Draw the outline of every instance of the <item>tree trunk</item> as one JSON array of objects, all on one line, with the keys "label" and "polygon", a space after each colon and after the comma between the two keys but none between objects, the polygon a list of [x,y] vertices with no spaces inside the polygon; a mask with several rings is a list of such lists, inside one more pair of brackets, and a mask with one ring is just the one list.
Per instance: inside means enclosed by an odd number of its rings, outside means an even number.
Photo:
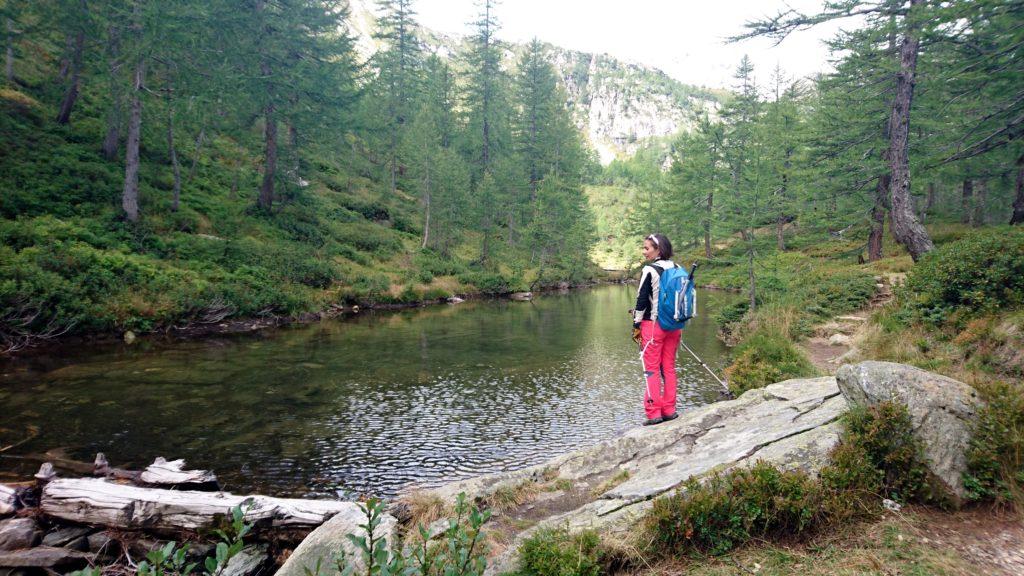
[{"label": "tree trunk", "polygon": [[972,205],[973,199],[973,181],[969,178],[965,178],[962,183],[961,214],[961,224],[970,224],[973,213]]},{"label": "tree trunk", "polygon": [[138,196],[139,188],[139,150],[141,134],[142,110],[142,95],[144,72],[144,60],[140,57],[136,64],[134,73],[133,88],[131,96],[130,110],[125,160],[125,179],[122,200],[122,206],[128,221],[135,222],[139,221],[139,200]]},{"label": "tree trunk", "polygon": [[116,159],[120,142],[120,134],[122,98],[121,84],[118,78],[120,47],[120,32],[118,26],[110,26],[109,31],[108,54],[108,67],[111,102],[107,117],[107,131],[102,144],[102,155],[109,161]]},{"label": "tree trunk", "polygon": [[[271,211],[274,195],[274,186],[277,158],[277,129],[274,104],[270,102],[265,107],[265,158],[264,175],[258,199],[258,207],[267,212]],[[269,70],[264,73],[269,75]]]},{"label": "tree trunk", "polygon": [[985,223],[985,211],[987,200],[987,179],[982,178],[977,181],[977,193],[974,200],[974,209],[971,223],[972,227],[982,227]]},{"label": "tree trunk", "polygon": [[423,238],[421,248],[427,248],[429,240],[431,213],[431,196],[429,190],[429,184],[428,189],[425,195],[425,220]]},{"label": "tree trunk", "polygon": [[15,80],[14,75],[14,26],[12,18],[7,18],[5,22],[6,33],[5,76],[8,84],[13,84]]},{"label": "tree trunk", "polygon": [[67,88],[57,117],[56,122],[63,125],[68,123],[75,103],[79,94],[80,77],[85,38],[85,34],[84,30],[79,30],[75,36],[73,51],[71,55],[70,70],[70,82]]},{"label": "tree trunk", "polygon": [[910,0],[910,12],[906,18],[906,32],[900,48],[900,65],[890,119],[891,136],[889,150],[890,156],[890,171],[892,176],[890,205],[894,236],[896,240],[906,247],[915,262],[923,255],[934,249],[934,244],[914,213],[911,199],[909,161],[909,127],[919,44],[917,25],[913,20],[916,16],[914,8],[924,0]]},{"label": "tree trunk", "polygon": [[75,36],[71,34],[65,34],[65,47],[61,59],[56,81],[57,84],[64,84],[68,77],[71,66],[71,60],[73,56]]},{"label": "tree trunk", "polygon": [[876,261],[882,258],[883,254],[883,245],[886,209],[885,200],[888,195],[891,184],[890,174],[883,174],[878,179],[876,190],[875,201],[871,215],[871,227],[868,240],[868,261]]},{"label": "tree trunk", "polygon": [[181,187],[181,180],[180,167],[174,143],[173,127],[174,123],[174,114],[172,98],[168,91],[167,110],[167,135],[168,151],[171,162],[174,182],[173,187],[173,195],[171,208],[172,212],[177,212],[179,208]]},{"label": "tree trunk", "polygon": [[1015,185],[1015,199],[1013,203],[1013,213],[1009,222],[1010,225],[1024,224],[1024,153],[1016,160],[1017,170]]},{"label": "tree trunk", "polygon": [[936,201],[936,187],[934,182],[930,182],[927,187],[926,201],[922,215],[922,222],[924,222],[927,217],[934,208]]},{"label": "tree trunk", "polygon": [[750,242],[748,245],[748,267],[749,289],[749,308],[752,313],[756,308],[756,282],[754,266],[755,258],[755,252],[752,241],[753,239],[753,234],[750,234]]},{"label": "tree trunk", "polygon": [[193,157],[187,179],[188,183],[193,179],[197,167],[197,163],[204,140],[205,136],[205,123],[203,123],[197,136],[194,148]]},{"label": "tree trunk", "polygon": [[704,235],[705,255],[708,259],[712,258],[711,233],[711,223],[713,208],[714,192],[713,194],[713,188],[708,192],[707,199],[707,206],[706,217],[704,223]]}]

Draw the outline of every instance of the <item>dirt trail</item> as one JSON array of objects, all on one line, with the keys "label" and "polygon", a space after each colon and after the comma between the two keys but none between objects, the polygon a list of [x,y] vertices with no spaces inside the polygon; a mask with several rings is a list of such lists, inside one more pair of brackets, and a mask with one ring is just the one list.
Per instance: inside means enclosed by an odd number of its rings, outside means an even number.
[{"label": "dirt trail", "polygon": [[851,314],[837,316],[815,327],[812,337],[798,344],[815,367],[825,374],[834,375],[837,369],[844,361],[855,353],[853,344],[862,330],[866,327],[871,314],[874,310],[888,304],[893,298],[893,288],[905,279],[905,274],[897,273],[888,273],[875,277],[877,290],[867,306]]}]

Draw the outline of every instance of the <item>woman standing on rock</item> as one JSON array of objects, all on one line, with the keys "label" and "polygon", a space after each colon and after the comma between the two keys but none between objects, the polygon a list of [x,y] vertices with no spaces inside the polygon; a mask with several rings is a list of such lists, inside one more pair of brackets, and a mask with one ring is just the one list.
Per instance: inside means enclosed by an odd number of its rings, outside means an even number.
[{"label": "woman standing on rock", "polygon": [[643,268],[636,303],[633,311],[633,339],[641,349],[646,384],[644,403],[646,418],[644,425],[653,425],[677,418],[676,401],[677,379],[675,361],[681,335],[681,330],[664,330],[658,323],[658,302],[661,276],[664,271],[677,267],[671,259],[673,253],[672,246],[668,238],[661,234],[650,234],[643,242],[641,253],[646,264]]}]

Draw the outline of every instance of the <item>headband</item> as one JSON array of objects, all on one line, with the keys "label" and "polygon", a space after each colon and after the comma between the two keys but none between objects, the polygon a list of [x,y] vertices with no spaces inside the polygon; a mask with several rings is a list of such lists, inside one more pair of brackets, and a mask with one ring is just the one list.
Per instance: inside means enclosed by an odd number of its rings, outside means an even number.
[{"label": "headband", "polygon": [[650,234],[646,239],[652,241],[655,245],[660,247],[660,244],[658,240],[654,234]]}]

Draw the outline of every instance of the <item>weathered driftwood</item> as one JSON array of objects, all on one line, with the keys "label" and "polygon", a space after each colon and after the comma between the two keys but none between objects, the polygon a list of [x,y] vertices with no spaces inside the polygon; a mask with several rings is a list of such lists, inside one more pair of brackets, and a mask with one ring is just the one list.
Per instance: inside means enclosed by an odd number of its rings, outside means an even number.
[{"label": "weathered driftwood", "polygon": [[358,510],[358,505],[351,502],[275,498],[257,495],[243,496],[222,492],[183,491],[139,487],[112,483],[102,479],[56,479],[47,484],[43,491],[41,508],[45,515],[80,523],[130,529],[144,529],[157,531],[196,530],[216,527],[222,518],[235,506],[242,506],[246,520],[259,528],[269,527],[308,530],[316,527],[339,512]]},{"label": "weathered driftwood", "polygon": [[157,486],[178,486],[187,485],[208,486],[214,489],[218,488],[218,481],[213,472],[201,470],[183,470],[185,463],[183,459],[168,461],[164,457],[159,457],[143,471],[139,478],[142,483]]},{"label": "weathered driftwood", "polygon": [[17,507],[17,493],[15,489],[4,485],[0,485],[0,515],[13,513]]}]

